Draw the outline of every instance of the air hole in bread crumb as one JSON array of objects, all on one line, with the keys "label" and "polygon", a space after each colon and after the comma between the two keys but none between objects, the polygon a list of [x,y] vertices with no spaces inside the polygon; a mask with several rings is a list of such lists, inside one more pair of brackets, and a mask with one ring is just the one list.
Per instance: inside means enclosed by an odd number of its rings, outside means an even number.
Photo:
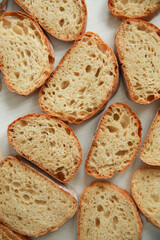
[{"label": "air hole in bread crumb", "polygon": [[27,49],[25,51],[28,57],[32,56],[31,55],[31,51]]},{"label": "air hole in bread crumb", "polygon": [[58,127],[61,128],[63,126],[60,124],[58,124]]},{"label": "air hole in bread crumb", "polygon": [[50,142],[50,146],[53,147],[55,147],[56,144],[55,141],[51,141],[53,142]]},{"label": "air hole in bread crumb", "polygon": [[65,10],[64,7],[61,6],[59,9],[60,11],[64,11]]},{"label": "air hole in bread crumb", "polygon": [[84,87],[78,91],[82,94],[85,92],[86,88],[87,87]]},{"label": "air hole in bread crumb", "polygon": [[90,65],[89,64],[86,68],[86,72],[89,73],[87,72],[91,72],[92,69]]},{"label": "air hole in bread crumb", "polygon": [[34,25],[31,23],[30,26],[31,29],[34,30],[36,29]]},{"label": "air hole in bread crumb", "polygon": [[129,141],[127,142],[128,146],[133,146],[133,142]]},{"label": "air hole in bread crumb", "polygon": [[21,29],[17,26],[13,26],[12,29],[15,33],[19,35],[23,35],[23,33]]},{"label": "air hole in bread crumb", "polygon": [[89,108],[89,107],[85,110],[88,112],[92,112],[92,108]]},{"label": "air hole in bread crumb", "polygon": [[117,156],[123,156],[129,151],[127,150],[120,150],[114,154]]},{"label": "air hole in bread crumb", "polygon": [[148,101],[151,102],[155,99],[155,96],[153,95],[149,95],[147,98]]},{"label": "air hole in bread crumb", "polygon": [[119,129],[113,126],[107,126],[107,128],[111,134],[112,133],[119,131]]},{"label": "air hole in bread crumb", "polygon": [[61,85],[61,88],[64,89],[65,89],[69,86],[70,82],[68,81],[63,81]]},{"label": "air hole in bread crumb", "polygon": [[100,86],[104,84],[103,80],[102,82],[101,80],[98,84],[98,86]]},{"label": "air hole in bread crumb", "polygon": [[76,18],[76,14],[74,12],[73,16],[74,20]]},{"label": "air hole in bread crumb", "polygon": [[100,205],[98,205],[97,208],[98,211],[101,212],[103,211],[103,207]]},{"label": "air hole in bread crumb", "polygon": [[56,176],[59,180],[63,181],[65,178],[64,174],[62,172],[58,172],[56,175]]},{"label": "air hole in bread crumb", "polygon": [[9,186],[5,186],[5,188],[4,189],[6,193],[9,193],[9,189],[10,190]]},{"label": "air hole in bread crumb", "polygon": [[15,72],[14,75],[15,73],[16,78],[19,78],[19,72]]},{"label": "air hole in bread crumb", "polygon": [[65,128],[66,133],[69,135],[70,135],[70,131],[71,132],[69,128]]},{"label": "air hole in bread crumb", "polygon": [[116,215],[113,219],[114,224],[117,224],[118,222],[118,217]]},{"label": "air hole in bread crumb", "polygon": [[95,73],[95,77],[98,77],[101,70],[101,68],[100,66],[97,70],[96,75]]},{"label": "air hole in bread crumb", "polygon": [[18,182],[13,182],[13,186],[16,187],[20,187],[20,183]]},{"label": "air hole in bread crumb", "polygon": [[20,126],[23,127],[27,126],[27,122],[23,120],[20,121]]},{"label": "air hole in bread crumb", "polygon": [[112,196],[112,199],[118,203],[119,201],[117,197],[116,196]]},{"label": "air hole in bread crumb", "polygon": [[128,124],[129,126],[130,121],[129,117],[127,115],[123,115],[123,116],[120,122],[122,126],[124,129],[127,128]]},{"label": "air hole in bread crumb", "polygon": [[75,100],[71,100],[70,102],[70,106],[71,105],[75,103]]},{"label": "air hole in bread crumb", "polygon": [[18,216],[17,217],[20,222],[22,219],[22,217]]},{"label": "air hole in bread crumb", "polygon": [[113,117],[115,121],[118,121],[119,120],[119,116],[116,112],[116,115],[115,113]]},{"label": "air hole in bread crumb", "polygon": [[100,220],[101,219],[97,218],[95,220],[96,227],[99,227],[100,225]]},{"label": "air hole in bread crumb", "polygon": [[104,54],[106,53],[107,49],[107,47],[103,44],[98,43],[97,46],[100,51]]},{"label": "air hole in bread crumb", "polygon": [[62,28],[64,24],[64,19],[61,19],[59,22],[59,24]]},{"label": "air hole in bread crumb", "polygon": [[24,196],[23,194],[23,197],[25,201],[29,201],[30,199],[30,197],[29,196],[25,194]]},{"label": "air hole in bread crumb", "polygon": [[47,202],[43,200],[39,200],[35,199],[35,203],[38,205],[45,205]]},{"label": "air hole in bread crumb", "polygon": [[75,77],[76,76],[77,76],[81,75],[77,72],[74,72]]}]

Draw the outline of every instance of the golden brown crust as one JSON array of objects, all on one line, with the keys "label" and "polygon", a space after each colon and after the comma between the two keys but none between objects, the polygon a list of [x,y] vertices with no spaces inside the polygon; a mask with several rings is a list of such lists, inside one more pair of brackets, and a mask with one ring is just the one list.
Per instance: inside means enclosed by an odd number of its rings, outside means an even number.
[{"label": "golden brown crust", "polygon": [[[102,111],[101,110],[113,96],[114,96],[118,89],[119,85],[119,70],[118,63],[116,57],[113,52],[111,48],[99,37],[99,35],[92,32],[86,32],[77,39],[62,58],[58,65],[50,77],[51,77],[57,72],[67,57],[72,51],[76,46],[78,42],[79,41],[81,40],[83,36],[89,36],[93,35],[97,38],[100,43],[100,44],[105,45],[105,46],[112,56],[113,56],[115,64],[115,73],[116,71],[114,82],[112,88],[108,94],[107,94],[106,98],[102,101],[101,105],[98,106],[96,110],[94,110],[89,114],[85,117],[77,118],[80,120],[76,121],[76,119],[71,121],[69,118],[62,117],[61,115],[57,114],[45,109],[41,100],[43,94],[42,93],[45,88],[45,85],[43,85],[40,91],[39,97],[39,101],[41,109],[48,114],[56,117],[66,122],[74,124],[78,124],[90,118],[96,114],[97,114]],[[45,82],[46,86],[47,84],[50,80],[50,78]]]},{"label": "golden brown crust", "polygon": [[150,21],[155,15],[159,13],[160,9],[160,4],[153,8],[149,11],[144,14],[134,15],[124,15],[117,13],[116,12],[113,6],[113,0],[108,0],[108,7],[111,13],[119,19],[121,20],[130,19],[139,19],[147,21]]},{"label": "golden brown crust", "polygon": [[3,73],[4,75],[4,79],[8,88],[11,92],[15,92],[22,95],[28,95],[34,92],[43,85],[46,80],[50,75],[52,71],[54,65],[54,61],[55,61],[53,49],[50,42],[46,36],[45,35],[43,31],[34,19],[28,15],[24,13],[16,11],[12,11],[14,12],[7,12],[3,14],[4,15],[0,17],[0,21],[4,19],[5,17],[10,16],[16,16],[20,18],[28,18],[32,21],[33,21],[36,26],[41,33],[42,36],[45,41],[46,46],[47,46],[50,57],[52,60],[50,66],[50,67],[46,73],[46,75],[37,85],[33,90],[28,92],[29,91],[17,91],[11,87],[8,81],[9,79],[6,77],[4,68],[3,63],[4,62],[0,62],[0,69]]},{"label": "golden brown crust", "polygon": [[[76,203],[76,206],[73,212],[70,216],[63,220],[64,221],[55,228],[54,226],[50,228],[46,229],[46,231],[44,231],[38,234],[35,234],[34,237],[38,237],[45,234],[50,231],[51,232],[56,230],[62,225],[70,218],[73,217],[78,207],[78,202],[76,198],[67,191],[66,191],[63,189],[59,187],[58,186],[55,182],[50,179],[46,177],[42,174],[30,167],[26,164],[21,161],[15,157],[9,156],[0,163],[0,167],[2,167],[5,161],[10,161],[8,160],[13,159],[14,162],[15,160],[19,162],[19,164],[26,167],[35,174],[41,176],[46,181],[52,185],[56,188],[63,192],[73,199]],[[3,222],[1,218],[0,221],[1,222],[2,222],[7,226],[14,231],[15,230],[11,228],[11,227],[6,224],[8,223]],[[21,233],[20,231],[19,234],[23,235],[22,231]],[[34,236],[32,235],[27,235],[30,236]]]},{"label": "golden brown crust", "polygon": [[136,206],[133,200],[127,191],[107,181],[102,181],[103,180],[99,181],[94,181],[94,182],[90,184],[90,186],[85,188],[82,193],[80,197],[79,205],[78,216],[78,235],[77,240],[80,240],[80,218],[81,210],[81,206],[83,199],[85,193],[88,188],[93,186],[98,185],[104,184],[109,187],[116,191],[129,200],[130,202],[133,206],[135,210],[139,224],[139,230],[140,234],[139,236],[139,240],[141,240],[142,236],[142,222],[140,217]]},{"label": "golden brown crust", "polygon": [[[129,106],[123,103],[117,103],[111,104],[108,108],[104,113],[101,118],[96,132],[94,136],[94,138],[88,154],[87,157],[85,164],[85,170],[87,173],[87,174],[92,176],[96,178],[102,179],[105,178],[105,179],[110,178],[117,172],[119,173],[123,172],[128,168],[135,158],[139,150],[141,143],[142,139],[142,135],[141,130],[142,132],[142,127],[141,122],[137,116],[131,109]],[[100,131],[101,125],[103,122],[103,120],[106,115],[112,108],[112,107],[117,106],[117,105],[126,107],[134,117],[137,121],[139,126],[138,127],[138,133],[140,138],[139,143],[135,152],[135,153],[130,160],[126,167],[121,170],[116,171],[116,170],[109,175],[99,175],[99,174],[94,172],[90,172],[87,166],[89,161],[90,156],[94,147],[93,143],[97,140],[98,135]]]},{"label": "golden brown crust", "polygon": [[125,68],[121,51],[119,45],[119,33],[125,24],[127,24],[134,21],[135,22],[139,22],[147,25],[153,28],[154,28],[158,35],[160,35],[160,29],[153,24],[151,23],[146,22],[141,20],[135,19],[127,19],[121,24],[116,34],[115,41],[115,46],[116,50],[115,51],[117,56],[121,71],[124,83],[124,86],[127,93],[127,97],[133,101],[138,103],[141,104],[148,104],[154,101],[159,98],[158,96],[151,100],[145,101],[135,99],[135,95],[133,91],[132,90],[131,84]]},{"label": "golden brown crust", "polygon": [[65,41],[67,42],[76,40],[78,37],[84,33],[86,28],[87,22],[87,8],[85,2],[85,0],[81,0],[83,7],[84,16],[83,23],[82,27],[78,35],[73,38],[68,39],[66,38],[62,38],[56,34],[56,33],[49,30],[49,28],[46,28],[40,20],[39,22],[39,19],[34,15],[29,10],[23,3],[19,2],[19,0],[14,0],[20,7],[24,9],[24,11],[26,11],[29,15],[33,16],[33,17],[42,27],[43,28],[50,34],[54,37],[60,40]]},{"label": "golden brown crust", "polygon": [[150,128],[148,132],[145,140],[141,150],[140,157],[142,161],[150,165],[153,165],[160,166],[160,163],[157,162],[157,163],[154,162],[153,164],[152,158],[149,162],[148,160],[146,161],[144,156],[143,158],[143,154],[145,151],[147,142],[153,129],[154,129],[155,123],[158,116],[159,114],[160,116],[160,107],[159,109],[151,124]]},{"label": "golden brown crust", "polygon": [[[10,143],[16,150],[20,155],[37,165],[40,168],[47,172],[47,173],[55,178],[60,181],[64,183],[66,183],[70,181],[76,174],[79,168],[82,163],[82,149],[78,139],[75,135],[73,130],[66,124],[62,121],[54,117],[46,115],[47,114],[39,113],[31,113],[17,119],[11,123],[8,127],[8,129],[7,133],[8,139]],[[11,128],[12,128],[15,123],[26,118],[27,117],[39,117],[42,116],[46,118],[47,119],[53,120],[58,122],[59,123],[65,128],[69,129],[73,135],[77,143],[78,148],[80,155],[81,156],[74,173],[70,178],[66,180],[62,180],[58,178],[57,177],[53,172],[46,168],[36,161],[32,159],[27,155],[26,155],[18,148],[15,145],[12,140],[9,133],[10,129]]]},{"label": "golden brown crust", "polygon": [[159,224],[147,214],[143,208],[144,207],[140,205],[137,200],[136,194],[134,192],[133,187],[133,183],[135,176],[138,171],[145,171],[145,169],[151,169],[149,170],[159,169],[160,172],[160,167],[154,166],[146,166],[148,167],[143,167],[135,171],[132,177],[131,186],[131,188],[132,196],[135,202],[141,213],[147,217],[151,223],[158,227],[159,228],[160,228],[160,224]]},{"label": "golden brown crust", "polygon": [[15,232],[14,232],[6,226],[1,223],[0,224],[0,230],[3,229],[1,230],[5,232],[5,234],[7,234],[10,238],[14,238],[13,237],[18,239],[19,240],[27,240],[31,239],[25,236],[23,236]]}]

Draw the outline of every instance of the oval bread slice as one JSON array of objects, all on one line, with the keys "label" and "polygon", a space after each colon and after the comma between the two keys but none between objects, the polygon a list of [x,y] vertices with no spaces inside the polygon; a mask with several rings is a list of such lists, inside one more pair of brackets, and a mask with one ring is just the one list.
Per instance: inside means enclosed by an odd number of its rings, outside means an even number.
[{"label": "oval bread slice", "polygon": [[27,15],[23,13],[17,12],[6,12],[0,19],[0,68],[4,75],[4,79],[6,83],[8,88],[13,92],[23,95],[27,95],[33,92],[40,87],[51,74],[54,63],[54,57],[50,42],[44,34],[42,30],[36,22],[32,18]]},{"label": "oval bread slice", "polygon": [[81,36],[68,51],[64,56],[55,70],[40,91],[40,105],[43,111],[49,114],[71,123],[77,124],[91,117],[99,111],[114,94],[118,87],[118,66],[116,58],[113,52],[107,44],[95,33],[88,32]]},{"label": "oval bread slice", "polygon": [[89,187],[85,188],[81,196],[80,201],[78,217],[78,240],[91,240],[95,239],[102,240],[106,239],[111,240],[123,240],[121,239],[129,240],[133,239],[136,240],[140,240],[142,235],[142,225],[141,220],[135,205],[132,199],[129,195],[128,192],[108,182],[101,181],[92,183]]},{"label": "oval bread slice", "polygon": [[103,115],[101,119],[96,133],[86,160],[85,169],[88,174],[97,178],[109,178],[113,176],[117,172],[122,172],[127,169],[134,159],[140,148],[142,135],[141,134],[142,127],[140,121],[134,112],[130,108],[130,107],[125,104],[121,103],[116,103],[111,105],[110,105]]},{"label": "oval bread slice", "polygon": [[119,60],[121,67],[124,80],[128,91],[127,91],[131,99],[136,102],[142,104],[147,104],[152,102],[160,97],[160,80],[159,76],[160,62],[160,30],[155,25],[139,20],[131,20],[131,19],[123,22],[119,28],[116,37],[116,49]]},{"label": "oval bread slice", "polygon": [[9,141],[14,148],[24,157],[37,165],[51,175],[57,179],[62,182],[67,182],[71,180],[75,175],[82,162],[82,152],[80,144],[72,129],[67,125],[61,121],[56,118],[39,113],[32,113],[19,118],[9,125],[8,130],[8,137]]},{"label": "oval bread slice", "polygon": [[142,161],[150,165],[153,165],[160,166],[160,109],[159,109],[152,123],[149,131],[146,138],[141,150],[141,154],[140,157]]},{"label": "oval bread slice", "polygon": [[25,10],[28,14],[32,15],[34,19],[36,19],[43,28],[53,36],[61,40],[66,41],[72,41],[79,37],[85,30],[87,19],[87,10],[86,5],[84,0],[63,0],[53,1],[33,0],[15,0],[16,3]]},{"label": "oval bread slice", "polygon": [[131,187],[132,191],[132,195],[138,207],[143,214],[155,225],[160,228],[160,168],[158,167],[143,167],[135,172],[132,178],[132,182]]},{"label": "oval bread slice", "polygon": [[74,215],[76,211],[77,207],[77,200],[64,186],[60,186],[55,183],[48,178],[39,173],[14,157],[8,157],[1,163],[0,172],[0,220],[7,226],[18,233],[24,235],[37,237],[46,233],[49,231],[54,231],[60,227],[63,223]]},{"label": "oval bread slice", "polygon": [[12,230],[0,223],[0,232],[2,232],[8,236],[11,240],[29,240],[29,238],[25,236],[23,236],[19,234],[12,231]]},{"label": "oval bread slice", "polygon": [[145,0],[141,1],[137,0],[109,0],[108,3],[108,7],[112,14],[121,19],[127,18],[136,18],[150,21],[158,11],[159,12],[160,5],[160,1],[158,0],[150,0],[152,1]]}]

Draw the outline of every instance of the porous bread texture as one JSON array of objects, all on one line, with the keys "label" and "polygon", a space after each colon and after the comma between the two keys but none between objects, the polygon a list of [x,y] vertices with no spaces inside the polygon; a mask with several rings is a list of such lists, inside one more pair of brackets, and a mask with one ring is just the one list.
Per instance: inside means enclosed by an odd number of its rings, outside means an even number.
[{"label": "porous bread texture", "polygon": [[9,125],[8,130],[8,139],[11,144],[22,156],[31,161],[37,165],[51,175],[57,179],[62,182],[67,182],[71,180],[75,175],[82,162],[82,152],[80,144],[72,129],[67,125],[61,121],[56,118],[39,113],[32,113],[19,118]]},{"label": "porous bread texture", "polygon": [[151,0],[153,1],[147,0],[109,0],[108,3],[109,11],[110,9],[111,13],[121,19],[128,18],[137,18],[145,20],[150,20],[156,14],[158,9],[160,8],[160,0]]},{"label": "porous bread texture", "polygon": [[119,60],[121,67],[124,81],[127,86],[129,95],[132,100],[138,103],[143,104],[147,104],[152,102],[160,97],[160,77],[159,79],[160,71],[160,60],[159,62],[160,54],[160,30],[155,25],[139,20],[131,19],[123,22],[119,28],[116,37],[116,49]]},{"label": "porous bread texture", "polygon": [[141,239],[142,231],[142,225],[141,220],[135,205],[132,199],[126,191],[108,182],[100,181],[92,183],[89,187],[85,188],[81,196],[80,201],[78,217],[78,240],[94,240],[92,239],[105,240],[103,239],[112,240],[114,239],[119,240],[131,240],[129,239],[139,240]]},{"label": "porous bread texture", "polygon": [[0,240],[13,240],[7,236],[4,232],[0,230]]},{"label": "porous bread texture", "polygon": [[87,32],[78,39],[70,49],[66,53],[53,73],[41,89],[40,94],[40,105],[43,111],[49,114],[71,123],[77,124],[91,117],[99,111],[114,94],[118,87],[118,66],[116,58],[113,52],[107,44],[96,34],[91,32]]},{"label": "porous bread texture", "polygon": [[54,57],[52,48],[49,41],[39,26],[32,18],[27,15],[23,13],[17,12],[6,12],[0,19],[0,68],[4,75],[4,79],[6,83],[8,88],[12,91],[22,95],[26,95],[30,94],[40,87],[51,74],[54,63]]},{"label": "porous bread texture", "polygon": [[0,223],[0,232],[2,232],[8,236],[11,240],[29,240],[29,238],[21,235],[12,231],[12,230]]},{"label": "porous bread texture", "polygon": [[141,154],[140,157],[143,162],[147,163],[147,164],[160,166],[160,109],[159,109],[152,123],[149,131],[146,138],[141,150]]},{"label": "porous bread texture", "polygon": [[84,0],[61,0],[57,1],[49,0],[51,1],[35,0],[15,0],[15,2],[21,6],[25,11],[34,17],[45,30],[55,37],[61,40],[66,41],[72,41],[79,37],[85,30],[87,19],[87,10],[86,5]]},{"label": "porous bread texture", "polygon": [[20,161],[14,157],[8,157],[1,163],[0,174],[0,219],[2,222],[13,230],[23,235],[31,236],[35,236],[37,237],[46,233],[49,231],[54,231],[60,227],[63,223],[74,215],[76,211],[77,207],[77,200],[69,193],[61,188],[59,188],[57,184],[50,180]]},{"label": "porous bread texture", "polygon": [[131,191],[132,189],[132,195],[138,207],[143,214],[155,225],[160,228],[160,186],[160,168],[158,167],[153,167],[149,166],[151,167],[145,167],[140,169],[135,172],[132,178]]},{"label": "porous bread texture", "polygon": [[97,178],[109,178],[113,176],[117,172],[121,172],[125,171],[127,167],[131,164],[139,150],[141,142],[142,137],[141,132],[142,128],[141,123],[136,114],[132,111],[128,105],[121,103],[115,103],[110,105],[103,115],[101,119],[96,133],[86,160],[85,169],[88,174]]}]

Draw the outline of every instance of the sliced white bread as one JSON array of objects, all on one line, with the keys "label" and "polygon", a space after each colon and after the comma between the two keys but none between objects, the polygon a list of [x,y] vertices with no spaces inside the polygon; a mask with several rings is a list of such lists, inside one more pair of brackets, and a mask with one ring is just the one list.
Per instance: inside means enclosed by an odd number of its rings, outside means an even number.
[{"label": "sliced white bread", "polygon": [[8,236],[6,237],[8,237],[13,240],[29,240],[29,238],[25,236],[23,236],[19,234],[12,231],[12,230],[0,223],[0,232],[2,232]]},{"label": "sliced white bread", "polygon": [[108,0],[108,7],[112,14],[121,19],[127,18],[136,18],[145,20],[149,20],[155,16],[159,11],[160,5],[160,1],[158,0],[141,0],[143,1],[137,0]]},{"label": "sliced white bread", "polygon": [[86,7],[85,0],[60,0],[56,1],[30,0],[15,0],[16,3],[20,6],[28,13],[33,16],[33,18],[37,20],[42,27],[53,36],[61,40],[66,41],[72,41],[79,37],[85,30],[87,19],[87,9]]},{"label": "sliced white bread", "polygon": [[155,225],[160,228],[160,168],[158,167],[153,167],[149,166],[151,167],[144,167],[140,169],[135,172],[132,178],[132,182],[131,187],[132,191],[132,195],[138,207],[143,214]]},{"label": "sliced white bread", "polygon": [[141,134],[142,127],[140,121],[134,112],[130,108],[128,105],[121,103],[116,103],[111,105],[110,105],[103,115],[101,119],[99,124],[98,129],[95,135],[89,152],[86,160],[85,169],[88,174],[97,178],[109,178],[113,176],[117,172],[122,172],[127,169],[134,159],[140,148],[142,135]]},{"label": "sliced white bread", "polygon": [[72,195],[70,191],[63,186],[57,184],[50,179],[44,176],[32,168],[25,164],[21,161],[14,157],[8,157],[1,163],[0,172],[0,219],[5,225],[9,227],[14,231],[20,234],[30,236],[35,236],[37,237],[46,233],[49,231],[54,231],[60,227],[63,223],[74,215],[77,209],[77,199]]},{"label": "sliced white bread", "polygon": [[123,22],[119,28],[116,37],[116,49],[119,60],[121,67],[123,78],[128,91],[127,92],[132,100],[138,103],[143,104],[147,104],[152,102],[160,97],[160,80],[159,76],[160,62],[160,32],[159,28],[152,24],[140,20],[130,19]]},{"label": "sliced white bread", "polygon": [[82,162],[82,152],[80,144],[72,129],[67,125],[63,122],[56,118],[49,116],[45,114],[37,113],[32,113],[19,118],[9,125],[8,130],[8,137],[9,141],[14,148],[24,157],[37,165],[51,175],[57,179],[62,182],[67,182],[71,180],[75,175]]},{"label": "sliced white bread", "polygon": [[67,52],[62,59],[50,78],[46,81],[45,85],[41,88],[40,95],[40,99],[39,99],[42,110],[49,114],[71,123],[77,124],[91,117],[99,111],[115,93],[118,87],[118,66],[116,58],[113,52],[107,44],[96,34],[91,32],[87,32],[79,38]]},{"label": "sliced white bread", "polygon": [[149,131],[146,138],[141,150],[141,154],[140,157],[142,161],[150,165],[153,165],[160,166],[160,109],[159,109],[152,123]]},{"label": "sliced white bread", "polygon": [[27,95],[33,92],[41,86],[50,75],[54,64],[54,57],[50,42],[44,34],[42,30],[36,22],[29,16],[23,13],[17,12],[6,12],[0,19],[0,69],[4,75],[4,79],[6,83],[8,88],[13,92],[23,95]]},{"label": "sliced white bread", "polygon": [[142,225],[141,220],[133,200],[129,195],[128,192],[108,182],[101,181],[92,183],[89,187],[85,188],[81,196],[80,200],[78,218],[78,240],[105,240],[103,239],[112,240],[140,240],[142,233]]}]

